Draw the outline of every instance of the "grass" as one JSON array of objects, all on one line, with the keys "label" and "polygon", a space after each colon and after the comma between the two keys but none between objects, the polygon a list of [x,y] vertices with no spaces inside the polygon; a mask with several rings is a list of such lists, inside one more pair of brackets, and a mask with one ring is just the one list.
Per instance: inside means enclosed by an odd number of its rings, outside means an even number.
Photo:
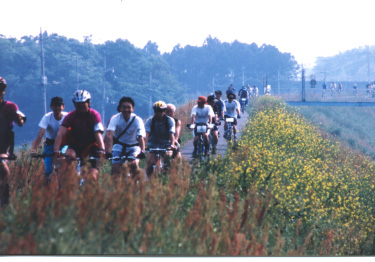
[{"label": "grass", "polygon": [[[148,182],[136,182],[110,176],[106,168],[102,169],[99,181],[78,186],[78,178],[72,166],[60,171],[62,188],[58,190],[56,175],[48,187],[43,185],[43,165],[41,161],[30,160],[27,156],[27,151],[22,151],[18,160],[11,165],[12,175],[10,180],[11,194],[10,205],[0,211],[0,254],[79,255],[176,255],[220,256],[224,255],[269,256],[320,256],[375,255],[374,234],[374,164],[369,158],[331,139],[329,135],[316,128],[294,111],[275,98],[261,98],[252,104],[249,121],[238,143],[228,150],[226,157],[208,161],[203,167],[198,169],[181,160],[175,161],[166,179],[155,178]],[[188,119],[187,110],[182,110]],[[139,176],[144,175],[141,169]]]}]

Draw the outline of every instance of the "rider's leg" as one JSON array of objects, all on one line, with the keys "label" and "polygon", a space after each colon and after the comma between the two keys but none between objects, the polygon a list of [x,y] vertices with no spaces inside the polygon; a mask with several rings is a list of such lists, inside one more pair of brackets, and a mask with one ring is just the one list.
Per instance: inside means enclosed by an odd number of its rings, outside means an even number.
[{"label": "rider's leg", "polygon": [[[9,168],[6,162],[3,160],[4,161],[0,161],[0,203],[2,207],[6,206],[9,202],[9,181],[8,181],[10,174]],[[8,156],[3,154],[0,156],[4,157]]]},{"label": "rider's leg", "polygon": [[194,136],[193,145],[194,145],[193,156],[194,157],[197,153],[197,148],[198,144],[199,136]]},{"label": "rider's leg", "polygon": [[204,133],[206,134],[203,134],[204,143],[206,150],[206,152],[209,148],[209,137],[208,133]]},{"label": "rider's leg", "polygon": [[150,178],[153,172],[153,167],[156,163],[157,161],[156,157],[154,153],[148,153],[146,159],[146,173],[149,178]]},{"label": "rider's leg", "polygon": [[[44,162],[45,168],[44,175],[47,186],[48,185],[50,181],[50,179],[52,172],[53,157],[51,156],[46,156],[48,157],[44,157]],[[54,144],[48,145],[45,144],[43,152],[44,155],[51,155],[53,154],[53,150]]]}]

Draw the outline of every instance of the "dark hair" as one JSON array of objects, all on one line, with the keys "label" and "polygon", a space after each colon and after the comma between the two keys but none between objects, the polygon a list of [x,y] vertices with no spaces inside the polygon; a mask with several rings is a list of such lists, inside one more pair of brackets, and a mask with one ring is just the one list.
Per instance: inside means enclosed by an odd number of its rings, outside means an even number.
[{"label": "dark hair", "polygon": [[63,98],[59,97],[53,97],[51,100],[50,106],[55,105],[53,104],[64,105]]},{"label": "dark hair", "polygon": [[117,111],[120,112],[120,108],[122,103],[127,102],[131,104],[132,104],[132,105],[134,109],[135,104],[133,99],[131,97],[127,97],[125,96],[121,98],[117,107]]}]

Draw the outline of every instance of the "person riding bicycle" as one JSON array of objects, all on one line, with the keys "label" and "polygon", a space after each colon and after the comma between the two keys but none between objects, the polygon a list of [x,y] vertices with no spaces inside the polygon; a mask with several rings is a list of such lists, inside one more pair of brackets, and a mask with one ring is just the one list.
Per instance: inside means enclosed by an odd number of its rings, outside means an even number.
[{"label": "person riding bicycle", "polygon": [[258,90],[257,86],[254,85],[252,91],[252,96],[255,98],[259,97],[258,96]]},{"label": "person riding bicycle", "polygon": [[174,119],[175,123],[175,140],[176,150],[174,151],[173,152],[172,158],[179,157],[181,156],[180,147],[181,141],[180,137],[181,127],[182,124],[180,119],[179,121],[176,117],[175,119],[175,113],[176,109],[175,105],[168,103],[170,104],[167,104],[166,114],[170,117]]},{"label": "person riding bicycle", "polygon": [[98,169],[98,159],[104,156],[105,149],[102,135],[104,131],[100,114],[94,109],[90,108],[91,100],[91,96],[89,92],[85,90],[78,90],[73,94],[72,101],[76,109],[66,115],[62,123],[56,138],[54,146],[54,153],[55,157],[61,156],[62,152],[66,151],[65,155],[72,159],[79,158],[81,159],[81,166],[85,163],[84,159],[91,156],[97,159],[90,160],[91,166],[87,175],[88,179],[97,180],[99,172]]},{"label": "person riding bicycle", "polygon": [[[110,120],[105,133],[104,142],[106,150],[106,156],[120,157],[123,156],[131,156],[141,158],[141,159],[145,157],[144,150],[145,152],[145,142],[144,140],[146,135],[143,121],[140,117],[133,113],[135,104],[133,98],[125,96],[121,98],[117,107],[118,114],[113,115]],[[111,175],[119,175],[121,172],[121,166],[123,162],[121,159],[112,159],[112,166]],[[139,167],[139,159],[127,162],[130,169],[130,173],[133,179],[136,175],[136,171]]]},{"label": "person riding bicycle", "polygon": [[214,112],[214,117],[212,118],[212,122],[214,125],[213,129],[210,130],[213,140],[212,146],[213,146],[211,150],[212,154],[216,154],[216,150],[219,137],[218,135],[219,131],[218,124],[217,124],[219,120],[218,115],[218,111],[217,102],[214,95],[211,95],[207,96],[207,104],[212,107],[212,108]]},{"label": "person riding bicycle", "polygon": [[[211,106],[207,105],[207,100],[205,96],[199,96],[197,101],[197,105],[196,105],[192,108],[191,117],[191,124],[210,124],[212,123],[212,119],[215,115]],[[196,131],[196,126],[193,131],[194,135],[194,141],[193,139],[194,149],[192,154],[195,158],[197,154],[197,148],[199,136]],[[203,135],[205,150],[204,154],[209,156],[209,136],[207,132],[203,134]]]},{"label": "person riding bicycle", "polygon": [[245,104],[245,108],[248,104],[249,94],[247,89],[244,85],[242,88],[242,89],[239,90],[238,95],[239,99],[242,100],[240,99],[244,98],[246,99]]},{"label": "person riding bicycle", "polygon": [[[167,104],[162,101],[158,101],[153,104],[154,115],[146,120],[145,124],[146,136],[146,141],[147,148],[172,148],[172,150],[175,150],[175,121],[170,117],[166,114]],[[149,152],[146,160],[147,164],[146,169],[146,174],[150,178],[153,172],[153,167],[157,162],[158,160],[155,153]],[[170,152],[169,152],[163,156],[166,162],[169,156],[171,156]]]},{"label": "person riding bicycle", "polygon": [[217,114],[219,118],[220,119],[224,119],[225,104],[223,100],[221,98],[222,94],[221,90],[216,90],[215,92],[216,106],[217,110]]},{"label": "person riding bicycle", "polygon": [[4,98],[7,86],[7,82],[4,78],[0,76],[0,157],[6,159],[0,159],[0,206],[5,207],[9,202],[9,184],[8,182],[10,174],[7,159],[15,159],[15,156],[13,152],[14,148],[14,133],[12,130],[15,122],[19,126],[23,126],[27,118],[18,110],[18,106],[14,103],[9,101],[5,101]]},{"label": "person riding bicycle", "polygon": [[63,111],[65,106],[62,97],[53,97],[51,100],[50,107],[52,111],[44,115],[41,120],[39,124],[40,128],[36,139],[32,143],[31,156],[38,156],[37,150],[39,145],[42,140],[44,134],[46,138],[45,140],[43,154],[45,155],[44,160],[45,169],[44,174],[46,180],[46,184],[49,184],[52,171],[54,143],[58,132],[61,126],[62,122],[64,118],[68,113]]},{"label": "person riding bicycle", "polygon": [[226,94],[231,93],[235,93],[235,89],[233,85],[234,84],[230,84],[230,85],[226,91]]},{"label": "person riding bicycle", "polygon": [[[225,102],[225,106],[226,110],[224,113],[224,118],[234,118],[233,127],[234,138],[236,138],[237,128],[237,118],[241,118],[240,113],[240,108],[238,102],[237,100],[236,102],[236,96],[234,93],[230,93],[227,95],[227,99]],[[226,131],[228,129],[228,125],[226,121],[224,127],[224,131]],[[224,132],[224,138],[226,138],[226,132]]]}]

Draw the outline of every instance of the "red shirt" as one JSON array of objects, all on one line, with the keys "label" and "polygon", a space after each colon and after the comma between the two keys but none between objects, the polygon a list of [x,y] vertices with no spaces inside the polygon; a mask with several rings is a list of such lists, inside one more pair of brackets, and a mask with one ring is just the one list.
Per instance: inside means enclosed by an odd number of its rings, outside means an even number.
[{"label": "red shirt", "polygon": [[8,148],[11,141],[9,135],[10,135],[14,125],[14,120],[16,116],[16,111],[18,110],[18,106],[14,103],[7,101],[5,102],[0,104],[0,153],[6,153],[7,148]]},{"label": "red shirt", "polygon": [[101,126],[101,116],[97,111],[90,108],[88,112],[82,115],[78,115],[76,110],[69,113],[64,119],[61,126],[68,128],[66,144],[71,145],[77,145],[81,147],[85,147],[96,142],[95,137],[95,128],[99,123]]}]

